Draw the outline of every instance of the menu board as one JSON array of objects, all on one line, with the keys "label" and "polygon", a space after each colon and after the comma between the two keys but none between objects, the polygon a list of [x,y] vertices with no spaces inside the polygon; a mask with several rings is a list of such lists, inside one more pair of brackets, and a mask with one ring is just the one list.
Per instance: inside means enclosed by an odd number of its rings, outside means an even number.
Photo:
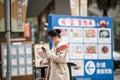
[{"label": "menu board", "polygon": [[35,61],[35,67],[44,67],[48,65],[40,65],[40,61],[42,60],[46,60],[46,58],[42,58],[46,55],[42,54],[44,55],[41,54],[40,56],[39,51],[41,48],[41,47],[45,47],[46,49],[49,48],[49,44],[47,43],[43,44],[36,44],[34,45],[34,49]]},{"label": "menu board", "polygon": [[25,71],[25,65],[20,65],[19,68],[19,76],[25,75],[26,74]]},{"label": "menu board", "polygon": [[[75,78],[75,80],[107,80],[109,77],[109,80],[113,80],[113,68],[112,45],[112,38],[113,40],[112,32],[113,34],[112,29],[113,24],[112,19],[111,17],[96,17],[88,16],[90,17],[76,16],[58,15],[51,15],[53,14],[49,15],[48,20],[49,23],[48,30],[55,29],[60,29],[61,31],[61,39],[69,43],[70,45],[69,53],[67,59],[68,57],[69,62],[72,62],[76,64],[76,67],[71,67],[72,69],[72,76],[76,77]],[[51,43],[50,41],[50,47],[54,46],[53,45],[52,41]]]}]

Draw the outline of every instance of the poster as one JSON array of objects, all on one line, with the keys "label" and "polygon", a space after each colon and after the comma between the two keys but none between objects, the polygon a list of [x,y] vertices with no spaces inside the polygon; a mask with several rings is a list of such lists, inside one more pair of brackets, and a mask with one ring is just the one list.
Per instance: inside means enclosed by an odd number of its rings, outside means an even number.
[{"label": "poster", "polygon": [[7,66],[5,66],[4,65],[3,70],[2,76],[5,77],[6,77]]},{"label": "poster", "polygon": [[2,60],[3,66],[7,66],[7,56],[3,56],[3,62]]},{"label": "poster", "polygon": [[25,75],[25,65],[20,65],[19,68],[19,76]]},{"label": "poster", "polygon": [[16,45],[12,45],[11,48],[11,54],[13,55],[17,55],[17,46]]},{"label": "poster", "polygon": [[7,46],[3,45],[5,46],[2,46],[2,55],[7,56]]},{"label": "poster", "polygon": [[18,76],[18,66],[13,66],[11,67],[12,69],[11,68],[12,76]]},{"label": "poster", "polygon": [[25,51],[24,50],[24,45],[18,45],[18,54],[20,55],[24,55]]},{"label": "poster", "polygon": [[3,67],[6,66],[7,66],[7,46],[3,45],[5,46],[2,46],[1,50],[2,54],[2,59]]},{"label": "poster", "polygon": [[33,70],[32,61],[33,63],[32,58],[32,44],[26,44],[25,46],[26,52],[25,50],[26,55],[25,53],[26,56],[23,56],[26,58],[24,59],[26,64],[25,66],[26,68],[25,73],[26,71],[26,75],[32,75],[33,74]]},{"label": "poster", "polygon": [[26,55],[26,64],[32,64],[32,55]]},{"label": "poster", "polygon": [[11,58],[11,64],[15,66],[16,65],[18,65],[17,58],[18,60],[17,55],[12,55]]},{"label": "poster", "polygon": [[19,55],[18,57],[19,61],[19,65],[25,65],[25,55]]},{"label": "poster", "polygon": [[33,74],[33,70],[32,65],[26,65],[26,74],[28,75],[32,75]]},{"label": "poster", "polygon": [[26,51],[26,56],[28,54],[32,54],[32,44],[27,44],[25,45]]},{"label": "poster", "polygon": [[[110,79],[108,80],[113,80],[114,76],[113,67],[113,59],[112,55],[113,49],[112,50],[113,40],[112,41],[113,37],[112,35],[113,33],[112,29],[113,25],[112,17],[94,17],[90,16],[88,17],[82,16],[78,16],[60,15],[54,15],[50,14],[48,18],[48,24],[49,22],[48,30],[59,28],[60,29],[64,29],[65,32],[62,31],[62,33],[60,33],[68,36],[66,38],[62,37],[66,41],[70,44],[69,52],[67,56],[67,60],[70,62],[74,63],[77,65],[72,67],[72,76],[76,77],[75,78],[75,80],[105,80]],[[50,42],[50,48],[54,45],[52,44],[54,43]],[[80,4],[86,5],[86,3],[82,0],[84,2]],[[84,8],[83,6],[82,8]]]}]

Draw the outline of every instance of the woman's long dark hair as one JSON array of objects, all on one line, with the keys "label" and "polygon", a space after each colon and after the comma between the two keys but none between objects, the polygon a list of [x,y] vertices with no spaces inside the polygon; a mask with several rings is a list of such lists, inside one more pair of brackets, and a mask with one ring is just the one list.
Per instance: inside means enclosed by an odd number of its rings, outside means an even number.
[{"label": "woman's long dark hair", "polygon": [[61,30],[59,29],[53,29],[48,31],[48,36],[52,37],[57,36],[60,38],[61,37],[60,32],[61,34]]}]

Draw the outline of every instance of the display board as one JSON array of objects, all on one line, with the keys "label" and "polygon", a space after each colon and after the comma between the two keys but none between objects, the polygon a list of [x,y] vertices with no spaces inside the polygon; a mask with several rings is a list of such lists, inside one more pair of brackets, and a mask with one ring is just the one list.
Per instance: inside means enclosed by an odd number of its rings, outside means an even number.
[{"label": "display board", "polygon": [[[11,75],[12,79],[13,77],[17,77],[21,78],[18,76],[21,76],[24,80],[23,76],[27,78],[25,79],[30,78],[26,76],[32,75],[33,75],[33,71],[32,56],[32,43],[30,42],[13,42],[11,46],[11,59],[10,57],[11,63]],[[6,77],[7,65],[7,48],[6,43],[1,43],[1,53],[2,67],[2,78],[5,78]],[[32,80],[32,77],[30,76],[31,78],[31,80]]]},{"label": "display board", "polygon": [[[48,17],[48,21],[49,25],[48,30],[55,29],[61,29],[62,33],[61,34],[62,39],[70,44],[70,47],[68,57],[69,62],[72,62],[76,64],[78,66],[74,67],[70,67],[72,68],[72,76],[75,77],[75,80],[105,80],[110,79],[108,80],[113,80],[113,58],[112,54],[113,50],[112,45],[113,45],[112,40],[113,39],[112,32],[113,34],[112,29],[113,25],[112,18],[110,17],[93,17],[91,16],[87,17],[77,16],[59,15],[49,15]],[[50,47],[52,47],[53,43],[51,41],[50,43]]]}]

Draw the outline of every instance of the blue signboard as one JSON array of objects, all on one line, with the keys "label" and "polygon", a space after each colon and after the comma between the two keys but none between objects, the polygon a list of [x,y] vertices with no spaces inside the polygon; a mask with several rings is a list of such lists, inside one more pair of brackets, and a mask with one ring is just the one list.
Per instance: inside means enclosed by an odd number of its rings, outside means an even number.
[{"label": "blue signboard", "polygon": [[[53,29],[61,29],[62,33],[61,34],[62,39],[70,44],[70,48],[68,58],[69,61],[75,63],[77,68],[73,67],[71,67],[72,72],[72,76],[75,77],[75,80],[113,80],[113,58],[112,54],[113,50],[112,44],[113,38],[112,33],[113,22],[111,17],[93,17],[91,16],[87,17],[77,16],[59,15],[49,15],[48,19],[49,27],[48,25],[48,30]],[[50,46],[52,46],[52,42],[50,42]]]}]

